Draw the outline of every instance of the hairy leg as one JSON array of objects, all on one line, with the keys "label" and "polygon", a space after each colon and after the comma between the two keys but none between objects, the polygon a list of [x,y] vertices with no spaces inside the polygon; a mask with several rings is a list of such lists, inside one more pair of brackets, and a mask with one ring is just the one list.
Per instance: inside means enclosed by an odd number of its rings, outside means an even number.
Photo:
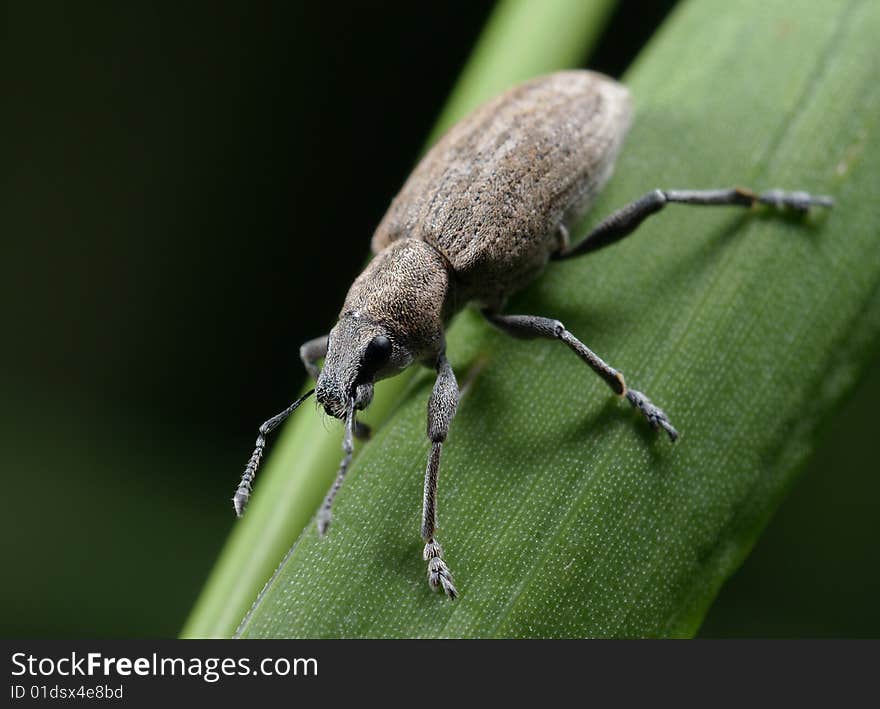
[{"label": "hairy leg", "polygon": [[640,411],[655,430],[662,428],[674,442],[679,436],[666,414],[641,392],[628,388],[622,374],[603,360],[566,329],[561,322],[549,318],[527,315],[502,315],[483,310],[483,314],[492,324],[508,334],[521,339],[543,338],[560,340],[579,356],[585,363],[605,381],[615,394],[626,398],[633,407]]}]

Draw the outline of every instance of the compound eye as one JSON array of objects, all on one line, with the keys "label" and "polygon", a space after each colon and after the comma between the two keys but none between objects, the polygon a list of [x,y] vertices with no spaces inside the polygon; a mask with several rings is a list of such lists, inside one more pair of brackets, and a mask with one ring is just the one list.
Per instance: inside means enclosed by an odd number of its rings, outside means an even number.
[{"label": "compound eye", "polygon": [[386,363],[390,356],[392,351],[392,344],[389,338],[383,335],[378,335],[371,340],[367,346],[363,360],[362,375],[372,375]]},{"label": "compound eye", "polygon": [[378,335],[372,339],[368,345],[365,355],[365,359],[369,362],[384,363],[390,357],[392,349],[392,343],[385,335]]}]

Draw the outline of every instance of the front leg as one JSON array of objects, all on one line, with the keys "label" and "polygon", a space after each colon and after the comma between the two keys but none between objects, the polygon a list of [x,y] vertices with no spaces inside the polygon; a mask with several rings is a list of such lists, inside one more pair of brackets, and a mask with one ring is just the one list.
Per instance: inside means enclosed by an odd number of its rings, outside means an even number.
[{"label": "front leg", "polygon": [[453,370],[443,352],[437,360],[437,377],[428,405],[427,434],[431,444],[431,449],[426,470],[424,486],[423,513],[421,534],[425,544],[423,559],[428,562],[428,584],[435,589],[442,587],[449,599],[455,599],[457,595],[451,572],[443,560],[441,547],[435,538],[437,523],[437,488],[440,459],[442,445],[447,436],[450,424],[456,412],[459,398],[459,390]]},{"label": "front leg", "polygon": [[321,371],[317,366],[317,361],[325,357],[328,351],[329,335],[325,335],[305,342],[300,348],[300,357],[307,371],[312,378],[317,380]]}]

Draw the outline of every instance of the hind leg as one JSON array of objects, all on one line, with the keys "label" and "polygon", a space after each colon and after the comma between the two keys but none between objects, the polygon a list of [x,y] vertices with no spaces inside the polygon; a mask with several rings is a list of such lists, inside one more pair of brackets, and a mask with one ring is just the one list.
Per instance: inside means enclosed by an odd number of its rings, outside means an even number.
[{"label": "hind leg", "polygon": [[559,233],[559,248],[553,256],[553,260],[564,260],[597,250],[614,243],[634,232],[647,217],[660,211],[671,203],[701,206],[737,206],[750,207],[760,203],[778,208],[789,208],[804,212],[812,206],[833,207],[833,199],[827,196],[813,195],[803,192],[788,192],[780,190],[772,190],[759,194],[747,189],[735,188],[711,190],[664,190],[656,189],[618,210],[602,221],[578,244],[572,248],[568,243],[568,233],[563,226]]}]

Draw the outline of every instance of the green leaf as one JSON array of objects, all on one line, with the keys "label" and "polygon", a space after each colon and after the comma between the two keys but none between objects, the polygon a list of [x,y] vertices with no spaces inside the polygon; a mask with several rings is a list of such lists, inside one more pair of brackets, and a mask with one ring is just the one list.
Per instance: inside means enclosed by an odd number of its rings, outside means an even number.
[{"label": "green leaf", "polygon": [[704,0],[682,4],[625,78],[636,98],[637,116],[612,181],[592,213],[591,222],[654,187],[693,188],[736,185],[796,188],[835,195],[837,208],[800,219],[755,209],[670,207],[621,244],[582,259],[553,265],[539,281],[512,300],[507,311],[555,316],[667,410],[683,436],[675,446],[653,433],[561,344],[509,340],[466,311],[448,333],[449,354],[465,392],[444,455],[440,478],[439,535],[462,597],[453,603],[427,590],[418,532],[423,470],[428,451],[423,418],[433,376],[424,370],[413,378],[375,438],[360,450],[335,507],[334,525],[323,541],[307,526],[241,627],[242,637],[402,636],[688,636],[695,632],[721,584],[743,560],[814,445],[816,429],[855,382],[880,340],[880,249],[877,242],[878,156],[880,4],[857,0],[833,3]]},{"label": "green leaf", "polygon": [[[312,407],[306,406],[289,421],[279,439],[271,444],[270,455],[259,474],[255,495],[243,520],[237,524],[184,629],[182,637],[230,637],[288,549],[312,517],[335,476],[340,458],[340,433],[329,431]],[[507,0],[496,7],[435,130],[435,136],[480,103],[521,80],[578,63],[596,41],[613,5],[613,0],[545,0],[539,4],[527,0]],[[379,384],[374,401],[363,420],[377,427],[400,401],[414,371]],[[243,451],[242,465],[248,453]]]}]

